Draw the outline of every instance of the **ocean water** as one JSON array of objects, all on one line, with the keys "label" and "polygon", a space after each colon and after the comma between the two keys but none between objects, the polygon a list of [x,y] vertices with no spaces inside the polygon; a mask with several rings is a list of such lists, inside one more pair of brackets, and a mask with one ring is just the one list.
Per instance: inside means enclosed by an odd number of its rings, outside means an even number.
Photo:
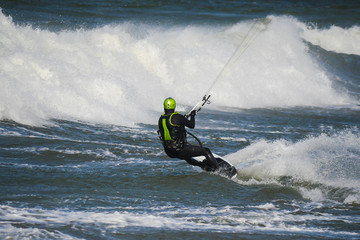
[{"label": "ocean water", "polygon": [[[18,1],[2,0],[0,7],[0,239],[360,239],[360,3],[356,1],[142,1]],[[215,174],[206,173],[182,160],[167,158],[157,137],[157,121],[162,111],[162,101],[172,95],[177,101],[177,110],[185,114],[198,102],[217,78],[225,66],[225,70],[211,89],[211,102],[197,114],[195,130],[190,130],[212,151],[227,158],[238,170],[238,178],[230,180]],[[229,65],[225,65],[232,53],[244,42],[248,44]],[[250,29],[256,30],[250,39]]]}]

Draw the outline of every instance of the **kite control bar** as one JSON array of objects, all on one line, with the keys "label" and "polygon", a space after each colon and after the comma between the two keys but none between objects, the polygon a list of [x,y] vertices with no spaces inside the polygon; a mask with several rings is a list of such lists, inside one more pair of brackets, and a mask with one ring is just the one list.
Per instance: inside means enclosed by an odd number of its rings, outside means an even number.
[{"label": "kite control bar", "polygon": [[202,100],[197,103],[191,110],[188,114],[185,115],[185,117],[189,117],[194,110],[196,113],[197,114],[205,104],[209,104],[211,103],[209,99],[212,96],[209,94],[205,94],[202,99]]}]

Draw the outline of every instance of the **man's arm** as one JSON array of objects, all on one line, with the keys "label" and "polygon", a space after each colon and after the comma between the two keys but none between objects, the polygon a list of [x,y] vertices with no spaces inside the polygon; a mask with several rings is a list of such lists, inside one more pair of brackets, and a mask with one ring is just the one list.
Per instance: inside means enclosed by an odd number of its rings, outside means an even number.
[{"label": "man's arm", "polygon": [[171,119],[172,124],[179,125],[183,125],[189,128],[192,128],[192,130],[195,126],[195,114],[191,114],[190,120],[187,119],[187,118],[180,114],[174,114]]}]

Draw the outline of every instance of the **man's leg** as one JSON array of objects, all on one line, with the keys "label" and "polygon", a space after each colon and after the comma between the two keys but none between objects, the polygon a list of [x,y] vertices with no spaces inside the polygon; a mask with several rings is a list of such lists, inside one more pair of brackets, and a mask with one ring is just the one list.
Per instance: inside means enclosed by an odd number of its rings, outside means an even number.
[{"label": "man's leg", "polygon": [[191,157],[184,159],[187,163],[191,165],[200,167],[204,169],[206,167],[206,163],[202,162],[196,160]]},{"label": "man's leg", "polygon": [[208,168],[205,170],[215,170],[218,168],[218,164],[211,152],[209,148],[200,147],[200,146],[191,145],[187,144],[179,153],[178,151],[178,157],[187,161],[189,164],[197,166],[204,168],[206,166],[202,166],[194,164],[194,160],[190,158],[200,156],[205,156],[206,160],[204,162]]}]

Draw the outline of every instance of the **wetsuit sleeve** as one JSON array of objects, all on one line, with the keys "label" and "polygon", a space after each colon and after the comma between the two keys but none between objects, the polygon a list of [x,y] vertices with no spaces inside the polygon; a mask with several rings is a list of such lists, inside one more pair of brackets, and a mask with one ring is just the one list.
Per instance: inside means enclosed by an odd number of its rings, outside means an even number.
[{"label": "wetsuit sleeve", "polygon": [[195,126],[195,116],[191,116],[190,120],[189,120],[182,115],[180,114],[174,114],[171,119],[172,124],[179,125],[183,125],[189,128],[194,128]]}]

